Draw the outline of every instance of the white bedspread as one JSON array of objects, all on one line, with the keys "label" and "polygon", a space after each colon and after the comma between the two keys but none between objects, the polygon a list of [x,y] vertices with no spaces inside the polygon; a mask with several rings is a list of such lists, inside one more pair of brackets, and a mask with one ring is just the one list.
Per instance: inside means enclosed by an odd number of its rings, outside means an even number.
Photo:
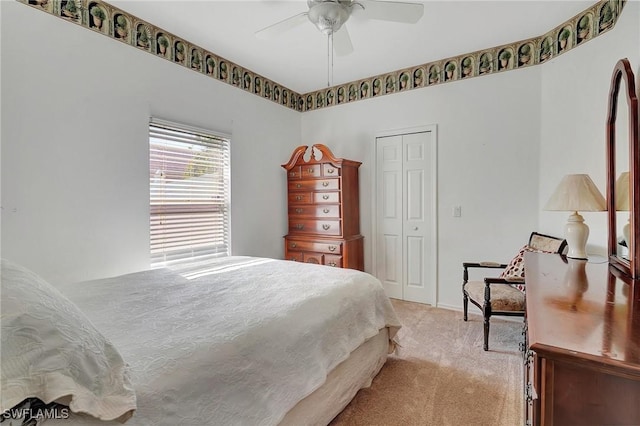
[{"label": "white bedspread", "polygon": [[[322,385],[328,373],[362,343],[388,326],[392,337],[401,326],[378,280],[363,272],[278,260],[244,257],[231,257],[216,261],[206,274],[188,279],[168,269],[141,272],[109,279],[90,281],[62,287],[61,291],[77,304],[101,331],[114,343],[131,367],[133,385],[137,392],[138,410],[127,425],[275,425],[300,400]],[[95,422],[83,417],[79,423],[88,425]]]}]

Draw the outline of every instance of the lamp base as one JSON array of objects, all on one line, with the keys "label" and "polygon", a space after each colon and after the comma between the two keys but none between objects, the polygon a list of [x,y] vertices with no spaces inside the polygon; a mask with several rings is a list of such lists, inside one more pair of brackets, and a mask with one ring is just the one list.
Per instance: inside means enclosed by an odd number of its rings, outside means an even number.
[{"label": "lamp base", "polygon": [[623,227],[623,237],[628,248],[629,246],[630,248],[630,221],[628,221]]},{"label": "lamp base", "polygon": [[568,267],[565,274],[565,284],[567,288],[570,305],[572,311],[576,311],[584,293],[588,288],[588,278],[586,272],[586,266],[587,260],[579,259],[567,259]]},{"label": "lamp base", "polygon": [[586,244],[589,234],[589,228],[584,222],[584,218],[577,212],[572,213],[568,219],[565,229],[565,235],[568,245],[568,250],[567,257],[575,259],[587,259],[588,257],[586,251]]}]

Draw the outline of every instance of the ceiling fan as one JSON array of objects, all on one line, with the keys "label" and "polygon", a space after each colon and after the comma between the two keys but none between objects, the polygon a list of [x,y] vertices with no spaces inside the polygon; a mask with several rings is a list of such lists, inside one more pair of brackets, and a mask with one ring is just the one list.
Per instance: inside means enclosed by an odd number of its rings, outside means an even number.
[{"label": "ceiling fan", "polygon": [[307,0],[308,10],[261,29],[255,33],[256,37],[264,39],[270,39],[283,34],[308,20],[315,25],[318,30],[327,37],[328,73],[328,86],[331,86],[333,63],[333,52],[339,56],[346,55],[354,51],[350,36],[345,24],[352,14],[365,18],[403,23],[416,23],[422,17],[424,7],[423,3],[370,0]]}]

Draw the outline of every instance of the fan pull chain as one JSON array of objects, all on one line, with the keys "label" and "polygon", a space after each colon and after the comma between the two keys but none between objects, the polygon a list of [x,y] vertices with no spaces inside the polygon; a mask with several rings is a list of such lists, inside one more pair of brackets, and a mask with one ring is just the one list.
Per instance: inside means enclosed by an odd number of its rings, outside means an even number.
[{"label": "fan pull chain", "polygon": [[331,87],[333,78],[333,32],[327,35],[327,65],[328,63],[327,70],[327,87]]}]

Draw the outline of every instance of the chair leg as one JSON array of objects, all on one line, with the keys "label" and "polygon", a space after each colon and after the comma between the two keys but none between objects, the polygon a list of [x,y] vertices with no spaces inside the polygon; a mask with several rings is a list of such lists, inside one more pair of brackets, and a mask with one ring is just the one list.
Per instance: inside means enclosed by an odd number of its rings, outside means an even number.
[{"label": "chair leg", "polygon": [[467,294],[463,291],[463,317],[464,321],[467,321],[468,319],[468,298]]},{"label": "chair leg", "polygon": [[491,299],[491,289],[490,285],[485,277],[484,302],[483,306],[484,328],[484,346],[483,344],[484,351],[488,351],[488,346],[490,323],[489,323],[492,312]]},{"label": "chair leg", "polygon": [[465,287],[468,282],[468,267],[463,265],[463,281],[462,285],[463,299],[463,318],[465,322],[468,320],[467,311],[468,313],[468,296],[465,290]]},{"label": "chair leg", "polygon": [[490,331],[490,317],[486,315],[484,315],[484,343],[483,347],[484,351],[488,351],[489,329]]}]

